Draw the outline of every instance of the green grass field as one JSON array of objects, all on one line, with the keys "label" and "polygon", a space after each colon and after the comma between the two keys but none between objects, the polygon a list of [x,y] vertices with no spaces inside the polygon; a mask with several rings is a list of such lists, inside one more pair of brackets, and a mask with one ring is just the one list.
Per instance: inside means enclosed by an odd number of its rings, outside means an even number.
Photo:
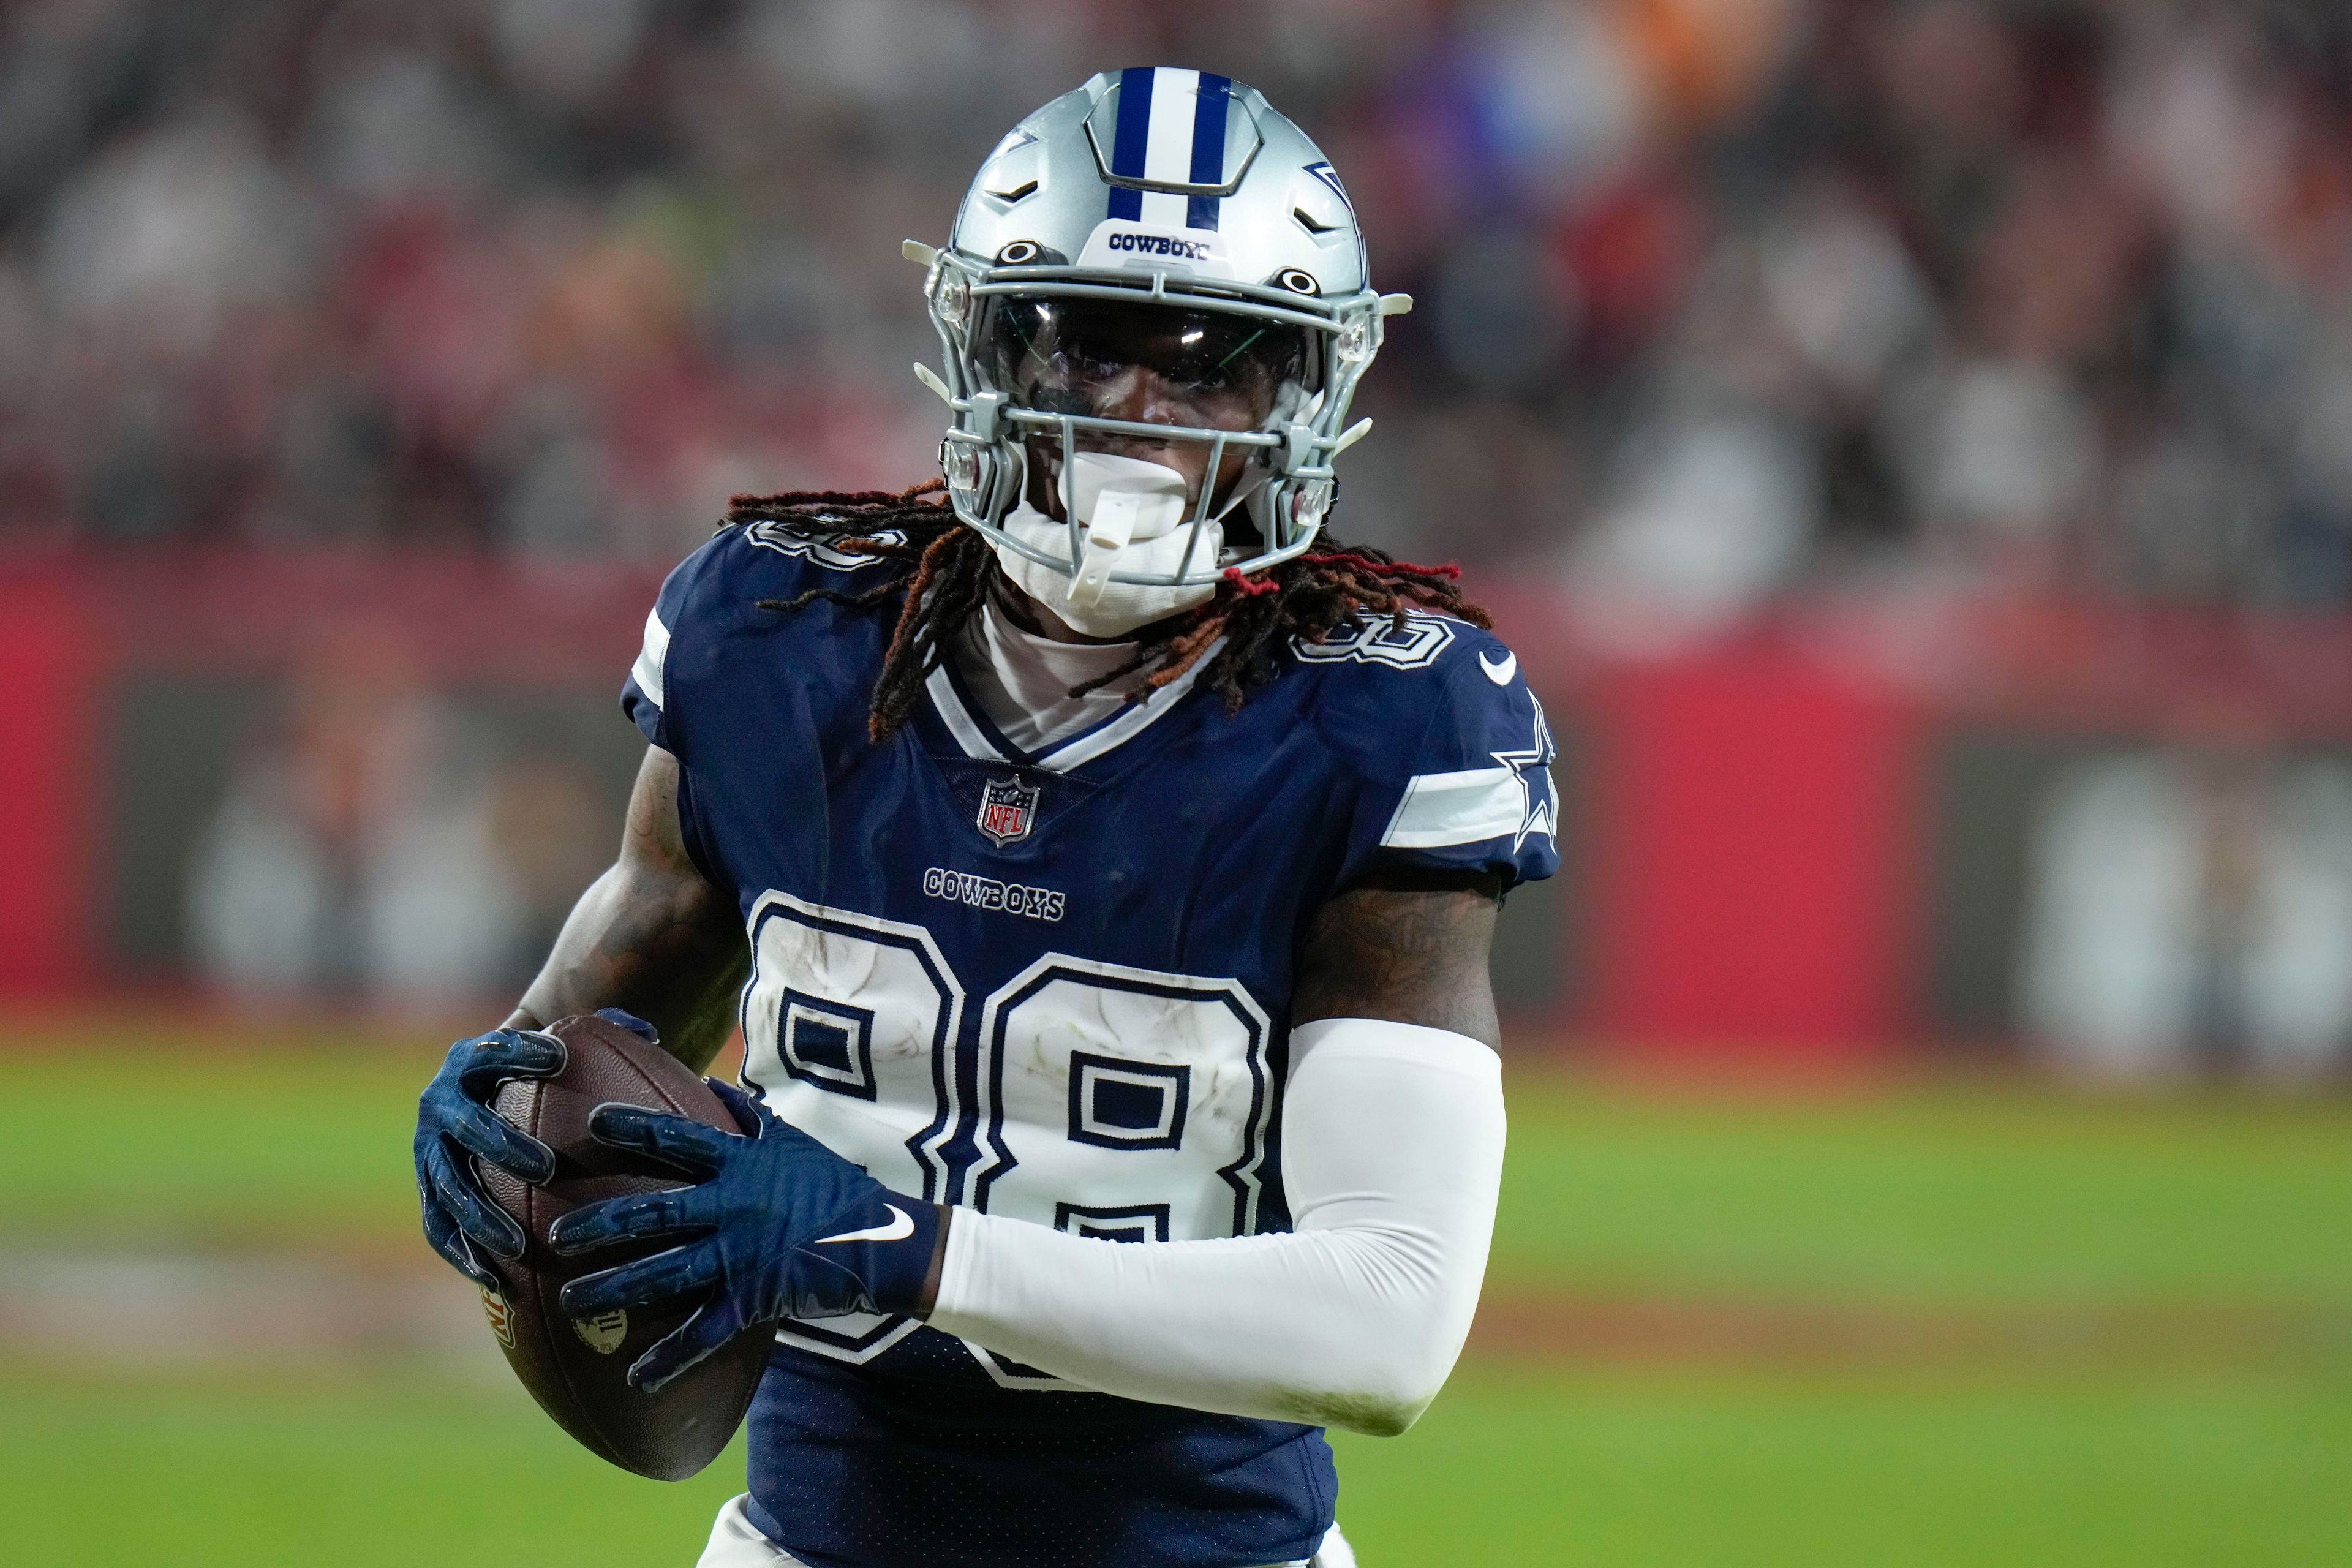
[{"label": "green grass field", "polygon": [[[1438,1406],[1402,1439],[1340,1439],[1343,1517],[1369,1568],[1446,1564],[2316,1564],[2352,1562],[2352,1106],[2237,1099],[2082,1100],[2024,1088],[1923,1086],[1821,1100],[1668,1094],[1522,1072],[1513,1083],[1513,1153],[1488,1294],[1497,1318],[1539,1325],[1561,1304],[1557,1333],[1482,1338]],[[145,1372],[25,1354],[0,1338],[0,1560],[14,1564],[687,1564],[740,1468],[735,1457],[675,1488],[630,1479],[574,1448],[502,1374],[463,1378],[444,1363]],[[406,1130],[428,1058],[383,1050],[236,1052],[95,1040],[90,1048],[1,1056],[0,1259],[72,1251],[311,1251],[399,1259],[415,1248]],[[1865,1356],[1828,1342],[1580,1342],[1592,1301],[1615,1323],[1689,1310],[1736,1324],[1744,1312],[1819,1314],[1830,1324],[1995,1322],[1992,1341],[1906,1331]],[[2115,1348],[2104,1324],[2173,1323]],[[82,1148],[103,1126],[106,1158]]]}]

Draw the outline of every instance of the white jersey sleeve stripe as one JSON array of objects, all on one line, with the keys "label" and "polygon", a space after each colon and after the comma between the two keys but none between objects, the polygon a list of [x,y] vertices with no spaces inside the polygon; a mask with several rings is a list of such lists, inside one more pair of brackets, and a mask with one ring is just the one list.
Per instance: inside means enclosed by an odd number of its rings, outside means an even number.
[{"label": "white jersey sleeve stripe", "polygon": [[1526,789],[1518,773],[1509,765],[1412,776],[1380,842],[1383,847],[1430,848],[1475,843],[1517,833],[1527,815]]},{"label": "white jersey sleeve stripe", "polygon": [[663,671],[671,634],[655,610],[648,613],[646,624],[643,647],[632,668],[631,675],[636,685],[657,708],[666,706],[663,684]]}]

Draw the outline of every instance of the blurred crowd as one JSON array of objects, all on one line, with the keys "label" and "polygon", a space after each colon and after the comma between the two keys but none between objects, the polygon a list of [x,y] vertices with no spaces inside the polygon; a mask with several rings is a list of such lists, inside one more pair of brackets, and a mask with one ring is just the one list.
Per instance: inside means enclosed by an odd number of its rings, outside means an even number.
[{"label": "blurred crowd", "polygon": [[361,622],[341,626],[306,652],[296,675],[243,735],[221,778],[189,760],[180,784],[217,800],[186,852],[175,897],[185,911],[184,960],[225,995],[249,1005],[327,1001],[394,1008],[512,999],[534,974],[578,895],[609,861],[622,802],[576,748],[550,742],[527,698],[509,695],[498,713],[478,713],[423,679],[397,625]]},{"label": "blurred crowd", "polygon": [[1339,526],[1400,549],[1556,571],[1597,615],[1638,604],[1641,626],[1711,624],[1792,584],[1900,575],[2207,602],[2341,605],[2352,596],[2352,11],[2315,4],[1916,0],[1288,0],[1277,6],[1021,0],[56,0],[7,7],[0,37],[0,531],[19,537],[421,544],[667,560],[701,537],[730,489],[902,484],[930,471],[940,418],[907,367],[935,352],[898,240],[940,237],[977,160],[1017,116],[1099,68],[1152,60],[1200,64],[1249,79],[1325,143],[1362,211],[1381,286],[1419,297],[1365,395],[1381,428],[1355,455]]},{"label": "blurred crowd", "polygon": [[2028,850],[2032,885],[2018,931],[2019,982],[2013,1019],[2061,1068],[2094,1079],[2174,1079],[2193,1074],[2237,1074],[2284,1084],[2323,1079],[2352,1065],[2352,771],[2339,760],[2289,756],[2234,716],[2207,712],[2178,727],[2163,747],[2107,751],[2076,760],[2041,799]]}]

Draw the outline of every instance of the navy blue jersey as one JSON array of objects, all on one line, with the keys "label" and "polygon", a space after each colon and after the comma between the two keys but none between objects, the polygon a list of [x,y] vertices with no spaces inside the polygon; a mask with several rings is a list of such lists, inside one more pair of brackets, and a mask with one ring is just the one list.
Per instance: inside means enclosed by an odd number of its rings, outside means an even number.
[{"label": "navy blue jersey", "polygon": [[[933,673],[914,721],[885,743],[867,739],[867,705],[896,613],[815,600],[795,612],[760,607],[819,587],[855,593],[905,567],[840,553],[759,524],[725,531],[676,570],[661,592],[623,703],[646,737],[681,763],[680,813],[688,848],[709,877],[738,892],[753,960],[742,1003],[747,1080],[779,1114],[900,1191],[1098,1237],[1145,1244],[1287,1229],[1278,1123],[1296,965],[1309,920],[1332,894],[1383,866],[1481,869],[1512,884],[1556,870],[1550,734],[1511,654],[1488,633],[1436,615],[1345,627],[1320,645],[1292,645],[1236,714],[1184,678],[1041,753],[1023,753],[996,731],[950,667]],[[1095,1394],[908,1319],[863,1317],[786,1323],[750,1419],[753,1522],[815,1568],[1237,1567],[1307,1557],[1332,1521],[1336,1481],[1320,1428],[1185,1411]]]}]

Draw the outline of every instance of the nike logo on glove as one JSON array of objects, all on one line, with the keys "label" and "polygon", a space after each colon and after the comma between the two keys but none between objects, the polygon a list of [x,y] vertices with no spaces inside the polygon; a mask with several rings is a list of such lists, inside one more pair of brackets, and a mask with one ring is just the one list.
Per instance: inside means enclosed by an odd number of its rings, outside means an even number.
[{"label": "nike logo on glove", "polygon": [[820,1238],[811,1245],[867,1241],[885,1242],[905,1239],[913,1234],[914,1223],[911,1215],[894,1205],[885,1205],[892,1218],[886,1224]]},{"label": "nike logo on glove", "polygon": [[1517,675],[1517,663],[1515,653],[1507,653],[1499,662],[1489,662],[1483,649],[1477,656],[1483,673],[1496,686],[1507,686]]}]

